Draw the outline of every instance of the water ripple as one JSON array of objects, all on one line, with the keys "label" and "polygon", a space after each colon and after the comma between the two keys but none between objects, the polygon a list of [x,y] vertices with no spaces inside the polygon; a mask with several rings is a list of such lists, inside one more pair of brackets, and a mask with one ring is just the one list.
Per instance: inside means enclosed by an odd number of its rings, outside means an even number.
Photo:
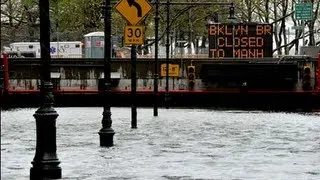
[{"label": "water ripple", "polygon": [[[117,132],[114,137],[115,146],[108,148],[99,147],[99,137],[98,132],[101,128],[102,108],[56,108],[59,115],[57,122],[57,153],[63,173],[63,179],[113,180],[128,179],[176,180],[251,179],[320,179],[320,128],[319,113],[294,113],[254,111],[201,109],[159,109],[159,117],[153,117],[153,108],[138,108],[138,129],[131,129],[131,108],[112,108],[113,129]],[[16,109],[2,112],[1,131],[1,173],[2,179],[28,179],[30,166],[35,154],[36,136],[35,120],[32,116],[37,109]]]}]

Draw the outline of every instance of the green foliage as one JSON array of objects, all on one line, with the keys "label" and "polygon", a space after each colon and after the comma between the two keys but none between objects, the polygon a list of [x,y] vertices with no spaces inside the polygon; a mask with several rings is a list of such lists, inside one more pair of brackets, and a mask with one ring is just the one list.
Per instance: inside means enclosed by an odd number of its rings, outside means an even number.
[{"label": "green foliage", "polygon": [[[52,40],[58,39],[62,41],[75,40],[83,40],[83,35],[95,31],[104,31],[102,3],[103,5],[104,0],[49,0],[50,4],[51,36]],[[39,0],[8,0],[1,4],[2,8],[1,15],[6,20],[1,22],[1,43],[5,43],[15,41],[35,41],[39,40],[39,8],[38,6]],[[193,41],[197,38],[202,37],[207,37],[207,19],[212,17],[215,13],[219,14],[220,21],[225,22],[229,15],[229,6],[207,5],[198,6],[194,5],[172,5],[170,8],[170,33],[181,31],[185,31],[186,40]],[[225,2],[233,2],[235,7],[236,14],[235,16],[244,22],[250,21],[253,22],[264,22],[273,23],[276,19],[280,19],[287,14],[280,13],[284,9],[283,0],[268,0],[264,1],[256,0],[228,0]],[[112,7],[112,35],[120,37],[123,36],[124,28],[127,24],[123,17]],[[166,6],[163,4],[159,6],[160,21],[159,22],[159,34],[160,40],[164,40],[167,26]],[[153,4],[153,10],[141,25],[146,26],[145,37],[154,37],[155,5]],[[222,2],[217,0],[170,0],[170,2]],[[316,22],[320,23],[318,16],[319,14],[319,1],[311,0],[314,4]],[[112,6],[120,0],[111,0]],[[278,11],[274,11],[275,3]],[[293,11],[289,8],[288,14]],[[166,2],[166,0],[160,0],[160,2]],[[292,0],[291,4],[297,2]],[[291,18],[289,15],[286,20]],[[153,3],[155,0],[149,0]],[[317,32],[319,28],[314,31]]]},{"label": "green foliage", "polygon": [[[79,39],[83,38],[83,35],[91,32],[98,31],[104,31],[104,25],[103,12],[104,14],[103,4],[104,0],[58,0],[58,3],[56,7],[56,12],[53,16],[53,19],[56,19],[60,32],[66,34],[70,37],[74,38]],[[112,35],[123,35],[124,28],[125,22],[119,13],[117,13],[112,7]]]},{"label": "green foliage", "polygon": [[55,8],[56,13],[54,13],[53,19],[56,19],[59,29],[57,30],[62,32],[67,33],[72,36],[71,32],[74,34],[74,38],[81,39],[81,35],[94,31],[98,31],[103,28],[102,19],[102,0],[59,0]]}]

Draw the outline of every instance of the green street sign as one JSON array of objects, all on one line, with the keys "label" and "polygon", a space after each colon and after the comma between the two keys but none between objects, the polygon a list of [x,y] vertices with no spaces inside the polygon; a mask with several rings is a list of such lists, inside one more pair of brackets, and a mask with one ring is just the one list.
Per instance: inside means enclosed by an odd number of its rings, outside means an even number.
[{"label": "green street sign", "polygon": [[312,20],[312,9],[313,11],[312,3],[296,3],[295,6],[295,12],[296,20]]}]

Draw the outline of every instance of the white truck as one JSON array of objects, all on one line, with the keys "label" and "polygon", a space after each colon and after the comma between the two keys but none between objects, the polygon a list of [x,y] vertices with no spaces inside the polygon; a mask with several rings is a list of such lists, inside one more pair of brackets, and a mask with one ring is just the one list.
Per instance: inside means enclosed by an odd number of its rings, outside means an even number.
[{"label": "white truck", "polygon": [[[83,43],[80,41],[66,41],[62,42],[50,42],[50,53],[52,58],[82,58],[83,56]],[[37,58],[40,58],[40,43],[38,42],[16,42],[10,44],[10,50],[13,51],[22,51],[35,52]]]}]

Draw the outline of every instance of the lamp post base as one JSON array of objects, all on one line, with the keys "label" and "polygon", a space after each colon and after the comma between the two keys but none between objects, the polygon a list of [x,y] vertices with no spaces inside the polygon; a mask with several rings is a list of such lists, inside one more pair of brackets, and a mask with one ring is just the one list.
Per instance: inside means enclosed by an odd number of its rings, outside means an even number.
[{"label": "lamp post base", "polygon": [[[39,167],[32,167],[30,170],[30,180],[42,180],[44,177],[50,179],[60,179],[62,176],[62,171],[60,167],[53,165],[55,166],[53,166],[49,164],[44,164],[46,165],[39,165]],[[54,164],[56,164],[55,162]]]},{"label": "lamp post base", "polygon": [[113,130],[114,129],[109,128],[111,129],[102,129],[99,131],[100,141],[100,146],[110,147],[113,146],[113,137],[115,133]]}]

